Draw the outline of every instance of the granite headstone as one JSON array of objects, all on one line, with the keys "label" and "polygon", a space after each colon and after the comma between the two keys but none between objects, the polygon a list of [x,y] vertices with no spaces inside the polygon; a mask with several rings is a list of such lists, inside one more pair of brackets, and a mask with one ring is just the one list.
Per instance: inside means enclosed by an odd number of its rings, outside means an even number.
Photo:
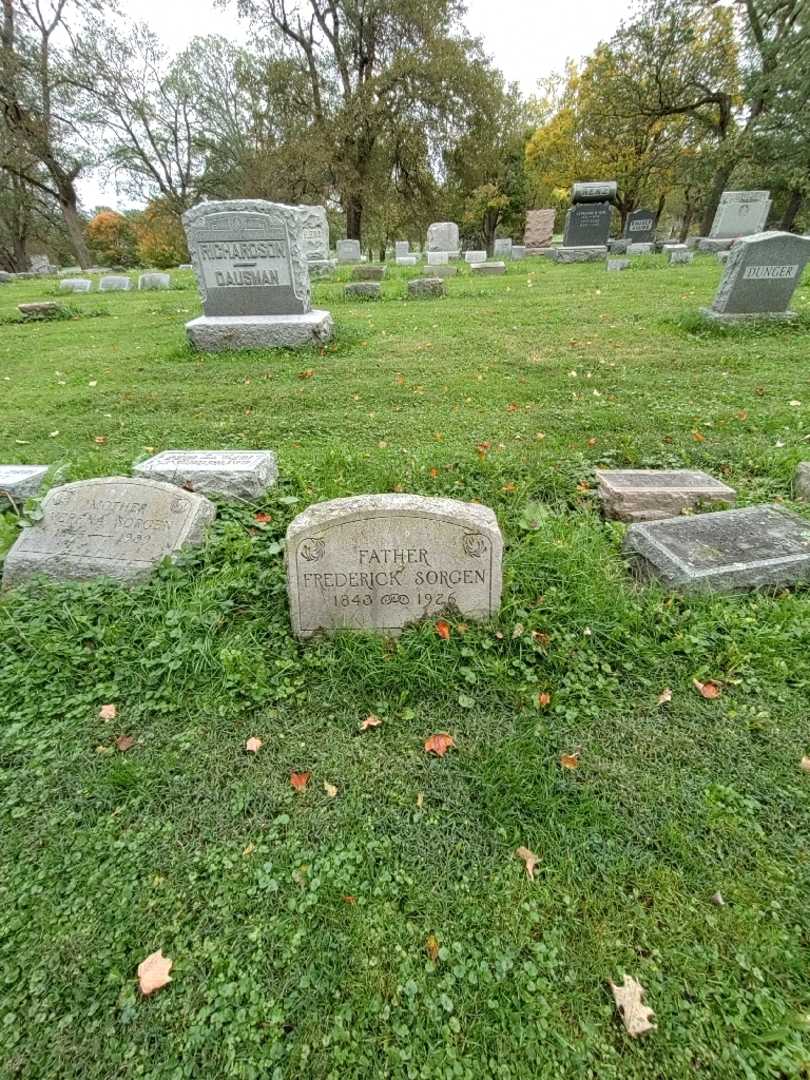
[{"label": "granite headstone", "polygon": [[232,450],[211,451],[167,450],[135,465],[132,472],[138,477],[165,482],[194,492],[238,500],[253,500],[262,496],[276,483],[278,472],[275,454],[269,450],[249,451]]},{"label": "granite headstone", "polygon": [[788,306],[810,256],[810,239],[786,232],[766,232],[738,240],[728,254],[723,276],[710,309],[702,309],[702,314],[712,321],[731,322],[761,318],[786,319],[794,317]]}]

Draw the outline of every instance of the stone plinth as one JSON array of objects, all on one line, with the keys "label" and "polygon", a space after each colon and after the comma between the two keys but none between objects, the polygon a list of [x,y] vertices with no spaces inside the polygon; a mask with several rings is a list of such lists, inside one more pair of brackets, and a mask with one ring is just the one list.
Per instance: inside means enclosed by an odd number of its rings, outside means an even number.
[{"label": "stone plinth", "polygon": [[266,348],[299,347],[323,344],[331,339],[333,328],[332,316],[328,311],[315,309],[303,314],[200,317],[186,324],[187,337],[192,346],[200,351],[215,352]]},{"label": "stone plinth", "polygon": [[498,612],[501,593],[502,538],[494,513],[487,507],[445,499],[402,494],[360,496],[313,505],[291,522],[286,537],[287,580],[292,624],[295,635],[304,639],[319,631],[356,630],[394,635],[413,622],[455,610],[467,619],[485,619]]},{"label": "stone plinth", "polygon": [[630,268],[630,260],[626,258],[607,258],[606,270],[611,271],[622,271]]},{"label": "stone plinth", "polygon": [[63,292],[82,293],[90,292],[93,282],[89,279],[64,278],[60,281],[59,288]]},{"label": "stone plinth", "polygon": [[396,266],[413,266],[417,265],[418,259],[416,255],[406,255],[402,256],[396,256]]},{"label": "stone plinth", "polygon": [[4,510],[11,506],[19,510],[27,499],[37,495],[47,471],[47,466],[13,465],[0,465],[0,510]]},{"label": "stone plinth", "polygon": [[409,297],[418,299],[443,297],[446,293],[446,288],[442,279],[437,277],[426,277],[424,278],[417,278],[408,282],[407,288]]},{"label": "stone plinth", "polygon": [[736,490],[699,470],[628,470],[597,470],[598,492],[605,517],[627,522],[649,521],[673,517],[682,513],[721,503],[731,506],[736,502]]},{"label": "stone plinth", "polygon": [[599,261],[603,260],[607,254],[607,249],[606,245],[592,245],[594,246],[570,247],[562,246],[554,249],[554,255],[555,261],[562,263],[569,263]]},{"label": "stone plinth", "polygon": [[251,501],[262,496],[276,483],[278,472],[275,454],[271,451],[203,451],[167,450],[135,465],[132,472],[139,478],[162,481],[198,493],[217,496],[226,499]]},{"label": "stone plinth", "polygon": [[132,288],[132,283],[129,277],[121,275],[109,275],[101,278],[99,284],[99,290],[103,292],[108,291],[128,291]]},{"label": "stone plinth", "polygon": [[378,300],[381,296],[381,284],[377,281],[355,281],[346,285],[344,289],[344,295],[347,299],[364,300]]},{"label": "stone plinth", "polygon": [[466,263],[471,264],[484,263],[487,259],[487,252],[484,250],[470,250],[465,252],[464,253],[464,259]]},{"label": "stone plinth", "polygon": [[471,275],[477,277],[482,276],[498,275],[506,273],[506,266],[504,262],[500,261],[489,261],[487,262],[470,264]]},{"label": "stone plinth", "polygon": [[351,280],[359,282],[368,281],[382,281],[385,275],[385,267],[377,265],[365,265],[353,266],[351,273]]}]

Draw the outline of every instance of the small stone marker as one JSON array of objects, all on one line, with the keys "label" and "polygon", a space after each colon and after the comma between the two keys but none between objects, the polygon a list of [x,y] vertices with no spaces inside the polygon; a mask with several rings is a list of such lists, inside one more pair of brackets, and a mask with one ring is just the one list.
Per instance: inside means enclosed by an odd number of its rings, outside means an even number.
[{"label": "small stone marker", "polygon": [[630,266],[630,260],[626,258],[609,258],[607,261],[607,271],[620,271],[628,269]]},{"label": "small stone marker", "polygon": [[709,234],[710,239],[724,239],[741,237],[759,233],[764,229],[771,206],[770,191],[724,191],[721,196]]},{"label": "small stone marker", "polygon": [[481,263],[474,263],[470,265],[470,270],[473,277],[505,274],[506,270],[506,266],[504,262],[500,261],[489,261]]},{"label": "small stone marker", "polygon": [[810,256],[810,239],[784,232],[766,232],[738,240],[730,251],[723,275],[711,308],[700,310],[703,316],[713,321],[730,323],[762,318],[787,320],[796,316],[787,309]]},{"label": "small stone marker", "polygon": [[783,586],[810,579],[810,522],[781,506],[772,504],[630,525],[623,546],[631,558],[631,568],[641,579],[658,579],[669,588],[691,591],[726,592],[761,586]]},{"label": "small stone marker", "polygon": [[604,201],[596,203],[578,203],[570,208],[566,216],[563,248],[602,246],[607,244],[614,207]]},{"label": "small stone marker", "polygon": [[810,461],[799,462],[794,479],[794,490],[797,499],[810,500]]},{"label": "small stone marker", "polygon": [[351,273],[351,280],[356,282],[371,281],[381,281],[385,275],[385,266],[362,264],[353,267]]},{"label": "small stone marker", "polygon": [[715,253],[717,261],[724,265],[727,262],[730,252],[728,249],[723,251],[718,251]]},{"label": "small stone marker", "polygon": [[458,225],[453,222],[435,222],[428,226],[426,251],[447,251],[451,258],[457,258],[460,250],[459,233]]},{"label": "small stone marker", "polygon": [[186,324],[186,331],[193,346],[205,352],[247,348],[295,347],[322,343],[331,337],[332,321],[328,311],[312,309],[308,265],[302,237],[302,215],[299,208],[261,200],[229,200],[202,203],[184,213],[183,221],[203,302],[204,315]]},{"label": "small stone marker", "polygon": [[355,239],[337,240],[336,247],[338,264],[343,264],[360,263],[362,256],[360,241]]},{"label": "small stone marker", "polygon": [[633,242],[628,244],[627,250],[627,254],[632,255],[644,255],[653,253],[654,244],[651,242]]},{"label": "small stone marker", "polygon": [[511,250],[511,257],[513,261],[520,261],[525,258],[527,250],[525,245],[514,245],[513,243]]},{"label": "small stone marker", "polygon": [[25,500],[36,495],[47,472],[47,466],[7,465],[0,465],[0,510],[7,509],[9,505],[20,509]]},{"label": "small stone marker", "polygon": [[0,284],[9,283],[14,280],[14,275],[11,273],[6,271],[0,270]]},{"label": "small stone marker", "polygon": [[630,241],[622,238],[615,238],[608,241],[608,249],[611,254],[616,255],[623,255],[627,253],[630,245]]},{"label": "small stone marker", "polygon": [[146,291],[157,290],[166,290],[171,288],[171,276],[167,273],[162,273],[152,272],[139,275],[138,283],[138,289]]},{"label": "small stone marker", "polygon": [[121,275],[109,275],[101,278],[99,284],[99,291],[130,291],[132,283],[129,277]]},{"label": "small stone marker", "polygon": [[18,305],[18,310],[23,316],[25,320],[35,321],[36,320],[44,320],[56,317],[64,310],[60,304],[53,302],[33,302],[31,303],[23,303]]},{"label": "small stone marker", "polygon": [[627,522],[648,521],[674,517],[688,510],[698,510],[701,506],[722,503],[732,506],[736,500],[736,490],[700,470],[657,470],[629,469],[625,470],[595,470],[599,485],[598,490],[604,517]]},{"label": "small stone marker", "polygon": [[395,634],[410,622],[436,616],[446,609],[456,609],[466,618],[485,619],[498,612],[501,594],[502,537],[494,513],[487,507],[446,499],[403,494],[386,494],[340,499],[311,506],[289,524],[286,541],[287,582],[294,635],[305,638],[319,631],[349,629]]},{"label": "small stone marker", "polygon": [[150,480],[161,481],[190,491],[230,499],[251,501],[262,496],[276,483],[278,472],[275,454],[270,450],[248,451],[231,450],[213,451],[167,450],[135,465],[132,470],[135,476]]},{"label": "small stone marker", "polygon": [[193,264],[189,263],[179,264],[178,269],[182,271],[188,271],[193,270]]},{"label": "small stone marker", "polygon": [[473,264],[486,262],[487,258],[487,252],[484,250],[469,250],[464,253],[465,262],[469,264]]},{"label": "small stone marker", "polygon": [[4,587],[11,587],[39,574],[58,580],[87,580],[103,576],[128,583],[145,579],[164,558],[178,551],[183,545],[199,543],[204,537],[205,528],[215,517],[215,507],[207,498],[168,484],[138,478],[112,477],[103,479],[81,481],[51,489],[42,501],[40,520],[23,531],[5,559],[3,581]]},{"label": "small stone marker", "polygon": [[344,294],[347,299],[372,300],[377,300],[381,298],[381,286],[379,282],[375,281],[355,281],[347,284],[344,289]]},{"label": "small stone marker", "polygon": [[442,279],[438,277],[425,277],[414,279],[408,282],[407,286],[409,298],[434,298],[446,295],[446,288]]},{"label": "small stone marker", "polygon": [[92,287],[92,282],[90,279],[74,278],[65,278],[60,281],[59,289],[64,292],[79,293],[89,292]]},{"label": "small stone marker", "polygon": [[397,266],[415,266],[418,261],[417,255],[406,255],[404,256],[397,256],[395,261]]},{"label": "small stone marker", "polygon": [[427,251],[426,256],[427,265],[434,266],[447,264],[449,260],[449,255],[448,251]]},{"label": "small stone marker", "polygon": [[547,247],[551,242],[553,236],[555,220],[555,211],[551,209],[537,209],[527,211],[523,243],[530,252],[534,249]]},{"label": "small stone marker", "polygon": [[639,243],[654,243],[658,216],[654,212],[644,209],[639,209],[628,214],[625,223],[624,237],[634,244]]},{"label": "small stone marker", "polygon": [[603,245],[596,245],[592,246],[568,247],[560,247],[553,249],[553,257],[556,262],[563,263],[591,262],[602,261],[607,253],[607,247]]},{"label": "small stone marker", "polygon": [[512,242],[511,238],[496,238],[494,242],[493,251],[493,256],[496,258],[500,257],[502,259],[511,258],[512,252]]},{"label": "small stone marker", "polygon": [[669,265],[690,264],[694,261],[694,252],[685,245],[674,245],[666,249],[668,256]]},{"label": "small stone marker", "polygon": [[396,258],[407,256],[410,254],[410,250],[409,241],[395,241],[394,250]]},{"label": "small stone marker", "polygon": [[431,275],[440,278],[444,278],[456,276],[458,272],[458,266],[448,264],[431,267]]}]

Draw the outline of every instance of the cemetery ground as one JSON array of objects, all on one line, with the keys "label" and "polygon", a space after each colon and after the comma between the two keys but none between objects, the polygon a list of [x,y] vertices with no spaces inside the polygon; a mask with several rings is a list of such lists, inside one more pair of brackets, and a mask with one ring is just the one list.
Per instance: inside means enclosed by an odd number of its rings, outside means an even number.
[{"label": "cemetery ground", "polygon": [[[169,292],[68,296],[69,319],[16,325],[16,303],[49,298],[56,284],[28,281],[0,287],[0,461],[50,464],[75,479],[130,473],[132,462],[161,449],[272,448],[279,456],[280,483],[259,505],[222,507],[207,542],[135,589],[106,584],[27,586],[0,600],[2,1075],[12,1077],[622,1077],[805,1077],[810,1069],[810,776],[800,765],[810,750],[810,590],[688,598],[632,582],[620,553],[624,526],[600,520],[592,482],[595,467],[699,467],[738,488],[738,505],[783,500],[791,507],[791,474],[810,453],[810,287],[797,289],[794,326],[704,328],[693,314],[711,300],[723,267],[700,255],[692,266],[668,267],[663,257],[640,257],[626,273],[530,258],[496,279],[449,278],[444,300],[405,300],[406,270],[389,269],[380,303],[344,300],[348,267],[314,286],[314,306],[332,310],[337,337],[324,351],[196,355],[185,344],[184,323],[200,311],[191,273]],[[299,644],[290,633],[281,541],[289,520],[309,503],[351,494],[400,490],[481,502],[495,509],[506,539],[502,614],[489,625],[426,622],[393,641],[349,635]],[[609,988],[627,973],[643,985],[658,1028],[632,1040],[621,1025]],[[138,992],[136,966],[158,948],[173,961],[170,984],[147,998]],[[425,740],[446,731],[456,743],[441,759],[424,751]],[[524,845],[538,856],[533,881],[514,851]],[[4,548],[18,532],[13,513],[1,518]]]}]

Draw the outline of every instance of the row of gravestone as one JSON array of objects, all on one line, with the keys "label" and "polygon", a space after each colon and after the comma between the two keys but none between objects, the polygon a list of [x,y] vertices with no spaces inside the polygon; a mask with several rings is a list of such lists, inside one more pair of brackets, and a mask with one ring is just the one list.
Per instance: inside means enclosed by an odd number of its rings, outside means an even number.
[{"label": "row of gravestone", "polygon": [[[473,620],[497,615],[501,597],[503,540],[494,511],[482,505],[409,494],[375,494],[312,505],[292,521],[286,533],[285,553],[290,614],[294,634],[304,639],[320,631],[359,630],[393,634],[416,621],[451,610]],[[143,581],[161,561],[185,546],[201,543],[217,509],[205,493],[248,501],[262,496],[277,478],[276,458],[270,451],[167,451],[135,466],[136,476],[87,480],[52,488],[43,499],[38,520],[25,528],[4,562],[3,584],[10,588],[42,575],[55,580],[113,579],[123,583]],[[624,548],[638,577],[684,590],[729,591],[747,587],[783,586],[810,579],[810,530],[805,519],[777,504],[694,514],[708,504],[734,505],[735,491],[704,473],[684,470],[601,470],[597,477],[605,516],[630,522]],[[0,485],[15,504],[38,489],[44,469],[19,466],[0,469]],[[810,463],[802,464],[797,480],[798,494],[810,495]]]},{"label": "row of gravestone", "polygon": [[[172,287],[171,277],[168,273],[158,272],[149,272],[138,275],[138,289],[142,291],[164,290]],[[101,278],[98,285],[99,291],[129,291],[132,287],[132,280],[126,275],[109,275]],[[84,293],[92,291],[93,280],[86,278],[73,278],[65,277],[60,280],[59,287],[61,292]]]}]

